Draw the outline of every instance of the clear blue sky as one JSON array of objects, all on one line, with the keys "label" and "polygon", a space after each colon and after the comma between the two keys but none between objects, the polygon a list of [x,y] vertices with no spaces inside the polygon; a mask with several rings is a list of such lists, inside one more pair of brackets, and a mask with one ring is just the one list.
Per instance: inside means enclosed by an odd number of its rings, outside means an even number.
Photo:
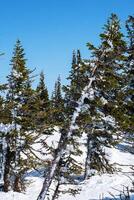
[{"label": "clear blue sky", "polygon": [[89,52],[86,47],[86,43],[89,41],[97,44],[98,40],[98,34],[102,31],[102,27],[106,21],[108,16],[113,12],[117,13],[122,23],[126,20],[127,16],[134,14],[134,0],[0,0],[0,51],[5,52],[4,56],[0,57],[0,82],[5,81],[5,76],[9,73],[10,69],[9,65],[14,45],[17,39],[19,38],[23,45],[28,61],[27,63],[30,68],[37,68],[37,75],[42,70],[44,70],[46,77],[46,83],[50,92],[51,92],[58,75],[60,74],[62,79],[62,83],[66,83],[66,78],[71,67],[70,62],[71,64],[72,53],[73,49],[80,49],[83,57],[88,58]]}]

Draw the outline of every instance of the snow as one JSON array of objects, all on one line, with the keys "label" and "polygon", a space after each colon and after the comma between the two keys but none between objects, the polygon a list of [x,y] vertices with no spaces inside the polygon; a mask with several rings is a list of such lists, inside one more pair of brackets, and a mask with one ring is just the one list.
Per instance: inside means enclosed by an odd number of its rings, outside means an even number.
[{"label": "snow", "polygon": [[[44,134],[40,135],[40,137],[35,140],[31,147],[32,149],[32,151],[36,156],[38,158],[42,161],[51,161],[53,159],[53,155],[52,157],[49,147],[50,148],[56,149],[57,148],[60,137],[60,135],[58,127],[55,127],[55,130],[54,130],[52,135],[48,135]],[[25,154],[21,152],[21,157],[22,155],[23,159],[27,159],[29,158]],[[34,135],[33,136],[37,134],[35,133],[30,133]],[[45,144],[47,145],[47,150],[45,145]]]},{"label": "snow", "polygon": [[17,128],[17,130],[20,130],[21,126],[20,125],[16,125],[16,127],[15,127],[14,123],[10,124],[6,124],[0,123],[0,132],[6,133],[6,134],[12,130],[15,130],[13,129]]},{"label": "snow", "polygon": [[[93,99],[93,91],[91,89],[92,82],[95,80],[95,77],[91,77],[90,79],[89,77],[89,84],[83,89],[82,94],[80,98],[77,103],[78,103],[78,107],[76,107],[76,109],[73,114],[70,126],[70,129],[68,133],[68,137],[70,137],[72,133],[73,128],[72,130],[72,128],[74,125],[78,116],[79,116],[79,114],[82,109],[84,103],[84,99],[87,98],[92,97]],[[91,96],[89,96],[90,94],[90,90],[92,91]]]},{"label": "snow", "polygon": [[88,61],[84,61],[83,59],[83,64],[86,66],[90,66],[90,62]]},{"label": "snow", "polygon": [[103,97],[100,98],[100,99],[103,105],[107,104],[109,102]]},{"label": "snow", "polygon": [[[105,200],[112,198],[110,194],[119,195],[119,191],[123,191],[123,186],[127,186],[131,187],[131,182],[133,178],[134,181],[134,176],[132,176],[132,170],[129,165],[134,165],[134,155],[126,151],[127,147],[129,144],[125,142],[119,144],[116,148],[106,148],[106,152],[109,156],[110,160],[111,163],[115,164],[117,171],[114,172],[114,174],[103,174],[101,175],[97,174],[91,177],[89,180],[81,182],[79,186],[75,186],[75,188],[79,188],[81,189],[80,193],[75,196],[75,197],[68,194],[61,194],[58,200],[98,200],[103,197],[104,199]],[[26,174],[26,179],[29,183],[25,192],[23,193],[16,193],[12,191],[8,192],[9,193],[0,192],[0,199],[3,200],[28,200],[33,199],[31,200],[36,200],[39,193],[42,187],[43,182],[44,180],[43,175],[43,171],[41,168],[40,172],[36,172],[35,170],[30,172]],[[59,138],[58,131],[55,131],[53,135],[48,138],[47,139],[48,145],[52,145],[52,143],[56,145],[57,145],[57,141]],[[36,144],[36,148],[39,149],[41,144],[39,142],[37,146]],[[131,195],[131,200],[134,200],[134,194]],[[83,134],[83,141],[86,136],[86,134]],[[85,154],[84,153],[81,159],[85,160],[84,159]],[[64,186],[67,191],[68,187],[69,186]]]},{"label": "snow", "polygon": [[7,133],[14,128],[14,125],[12,124],[8,124],[4,125],[3,123],[0,123],[0,131],[4,133]]},{"label": "snow", "polygon": [[107,122],[113,126],[115,125],[115,119],[111,116],[109,115],[101,118],[106,122]]},{"label": "snow", "polygon": [[107,42],[112,50],[113,47],[113,45],[112,41],[108,40],[107,41]]},{"label": "snow", "polygon": [[22,73],[17,71],[18,70],[13,69],[12,74],[14,77],[19,78],[23,76],[23,74]]},{"label": "snow", "polygon": [[88,95],[89,100],[94,100],[94,94],[95,92],[93,88],[90,88],[89,93],[89,97]]}]

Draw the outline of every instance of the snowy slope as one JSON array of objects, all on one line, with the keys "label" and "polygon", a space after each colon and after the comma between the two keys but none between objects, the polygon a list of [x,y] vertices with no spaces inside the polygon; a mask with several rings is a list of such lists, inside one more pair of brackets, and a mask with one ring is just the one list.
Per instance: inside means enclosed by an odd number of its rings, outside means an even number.
[{"label": "snowy slope", "polygon": [[[61,195],[58,200],[99,200],[103,198],[103,199],[107,200],[111,198],[112,198],[110,194],[111,193],[118,196],[119,192],[123,189],[123,186],[130,186],[131,188],[131,182],[134,177],[131,172],[133,172],[132,171],[129,165],[134,165],[134,155],[125,151],[125,147],[128,143],[123,143],[119,145],[118,144],[117,148],[107,148],[106,150],[109,156],[111,163],[116,163],[120,164],[115,166],[117,167],[119,172],[115,172],[115,173],[111,175],[107,174],[104,174],[100,176],[99,174],[92,177],[87,181],[81,183],[79,187],[81,188],[80,194],[79,194],[74,197],[67,194]],[[30,182],[25,193],[21,194],[20,193],[8,192],[9,193],[0,192],[0,200],[36,200],[37,197],[41,189],[43,181],[42,174],[44,173],[35,172],[37,171],[32,171],[27,174],[26,180]],[[56,133],[45,140],[49,143],[48,144],[56,146],[56,141],[58,140],[59,136],[58,131],[54,131]],[[130,198],[134,200],[134,194],[132,194]],[[39,144],[35,146],[36,149],[40,148]],[[84,159],[83,157],[82,160]],[[120,166],[123,165],[125,166]]]}]

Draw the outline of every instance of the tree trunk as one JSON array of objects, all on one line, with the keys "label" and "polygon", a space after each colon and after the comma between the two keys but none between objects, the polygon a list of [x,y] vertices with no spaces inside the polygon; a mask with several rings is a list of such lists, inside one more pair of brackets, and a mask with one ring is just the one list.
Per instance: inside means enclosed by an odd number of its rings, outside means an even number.
[{"label": "tree trunk", "polygon": [[4,174],[4,178],[2,179],[4,179],[4,183],[3,190],[4,192],[8,192],[9,190],[10,182],[9,178],[11,177],[9,177],[10,173],[10,169],[11,165],[10,167],[11,161],[12,157],[11,159],[11,154],[10,147],[8,146],[6,151],[5,160]]},{"label": "tree trunk", "polygon": [[21,176],[17,175],[15,177],[13,189],[15,192],[21,192],[21,182],[20,177]]},{"label": "tree trunk", "polygon": [[55,157],[50,168],[47,173],[44,181],[42,189],[37,199],[38,200],[44,200],[47,194],[49,188],[55,175],[57,168],[57,166],[59,166],[60,161],[63,154],[65,147],[66,149],[66,144],[67,136],[64,132],[62,135],[61,133],[61,136],[58,147],[55,152]]},{"label": "tree trunk", "polygon": [[59,188],[60,184],[59,180],[58,183],[54,192],[53,197],[52,195],[52,200],[56,200],[54,199],[58,198]]},{"label": "tree trunk", "polygon": [[87,154],[85,164],[85,169],[84,176],[84,180],[88,179],[89,172],[90,164],[90,137],[88,133],[87,138],[87,145],[86,143],[87,147]]}]

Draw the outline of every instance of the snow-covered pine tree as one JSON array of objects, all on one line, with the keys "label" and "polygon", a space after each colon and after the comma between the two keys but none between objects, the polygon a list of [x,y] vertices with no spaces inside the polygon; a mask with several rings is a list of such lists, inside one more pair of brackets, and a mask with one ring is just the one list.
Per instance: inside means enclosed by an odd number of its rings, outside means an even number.
[{"label": "snow-covered pine tree", "polygon": [[65,94],[64,103],[65,101],[65,111],[68,116],[67,118],[70,118],[75,108],[77,103],[76,103],[79,98],[80,98],[82,89],[83,89],[86,84],[87,84],[88,78],[85,74],[86,68],[86,66],[82,61],[80,50],[79,51],[78,49],[76,54],[74,50],[73,53],[72,60],[72,64],[69,76],[67,79],[68,81],[69,79],[69,84],[67,86],[63,86],[63,90]]},{"label": "snow-covered pine tree", "polygon": [[[40,74],[40,79],[35,92],[35,102],[36,114],[34,118],[35,119],[36,131],[38,135],[37,141],[36,139],[34,143],[39,142],[41,143],[41,147],[45,149],[46,149],[47,153],[52,155],[54,149],[52,148],[54,147],[49,147],[46,142],[42,139],[41,138],[45,136],[48,137],[49,134],[49,136],[53,133],[54,129],[54,124],[52,124],[51,117],[51,101],[49,100],[49,96],[47,88],[45,82],[45,76],[43,72],[43,70]],[[44,156],[43,152],[41,152],[43,150],[39,150],[41,155],[42,154]],[[39,163],[40,163],[41,165],[45,163],[43,163],[40,161]],[[46,166],[48,166],[49,162],[47,163],[46,161]]]},{"label": "snow-covered pine tree", "polygon": [[125,63],[124,84],[123,90],[124,96],[124,104],[122,105],[124,113],[124,119],[123,123],[122,123],[125,134],[128,140],[130,140],[133,144],[134,142],[134,130],[133,125],[134,117],[133,112],[134,114],[134,75],[133,77],[134,71],[134,18],[133,16],[129,16],[127,22],[126,21],[127,35],[128,40],[127,53],[127,58]]},{"label": "snow-covered pine tree", "polygon": [[[11,186],[14,191],[20,192],[23,188],[23,182],[24,174],[28,168],[30,163],[27,158],[22,157],[22,152],[24,153],[28,147],[34,139],[33,133],[29,134],[29,131],[34,129],[34,120],[30,120],[34,112],[31,112],[29,105],[31,106],[33,102],[32,90],[30,87],[30,77],[31,72],[26,66],[26,61],[24,51],[19,40],[17,40],[14,50],[13,55],[11,62],[12,69],[10,75],[7,77],[8,81],[8,87],[6,101],[6,107],[9,111],[9,120],[12,125],[12,128],[9,133],[5,136],[6,144],[5,164],[4,179],[4,191],[8,191]],[[29,115],[29,110],[30,112],[31,115]]]},{"label": "snow-covered pine tree", "polygon": [[114,14],[112,14],[104,28],[104,33],[100,34],[101,44],[99,47],[95,47],[91,44],[88,43],[88,47],[92,52],[93,59],[90,65],[94,65],[97,67],[95,76],[95,80],[92,85],[92,87],[89,93],[89,98],[85,101],[89,107],[88,111],[89,117],[83,124],[85,127],[84,131],[87,133],[87,155],[85,167],[85,179],[92,173],[92,169],[101,172],[110,172],[113,170],[109,164],[107,156],[106,156],[104,147],[108,146],[113,145],[116,139],[116,135],[120,128],[118,124],[118,116],[122,113],[120,113],[118,108],[120,104],[121,100],[121,95],[120,91],[122,86],[123,77],[122,72],[124,65],[124,61],[125,57],[124,55],[126,47],[126,44],[123,38],[123,34],[120,31],[120,27],[118,17]]},{"label": "snow-covered pine tree", "polygon": [[[19,185],[18,168],[17,170],[20,160],[20,145],[21,141],[20,130],[20,126],[22,118],[21,118],[23,114],[22,114],[20,110],[22,107],[23,102],[24,104],[24,92],[29,73],[25,65],[26,60],[24,58],[24,51],[21,45],[19,40],[18,40],[14,49],[13,57],[11,61],[11,63],[12,67],[10,75],[6,78],[8,78],[8,82],[7,101],[8,106],[11,116],[11,122],[14,126],[14,127],[6,137],[7,147],[6,152],[7,150],[5,161],[5,171],[4,175],[8,181],[4,180],[4,190],[7,191],[9,190],[9,185],[11,180],[11,174],[13,175],[14,172],[14,182],[12,186],[15,191],[19,191],[21,190]],[[6,182],[8,182],[9,183],[7,186]]]},{"label": "snow-covered pine tree", "polygon": [[[87,70],[87,66],[88,67],[86,60],[85,62],[82,60],[80,50],[79,51],[78,49],[76,54],[75,51],[73,51],[72,64],[69,76],[67,79],[69,80],[69,84],[68,85],[63,87],[63,89],[65,93],[64,101],[65,107],[65,116],[64,127],[67,131],[68,127],[68,123],[69,124],[73,114],[75,110],[78,105],[78,100],[81,96],[81,94],[84,88],[87,84],[89,80],[90,75]],[[74,130],[71,138],[69,142],[69,144],[73,146],[71,153],[72,155],[69,156],[71,161],[71,157],[78,156],[80,156],[82,152],[81,152],[80,148],[81,144],[81,139],[83,131],[83,130],[80,129],[80,124],[82,120],[81,118],[79,121],[79,117],[78,117],[75,123],[77,128]],[[77,167],[77,158],[75,162],[75,163]]]},{"label": "snow-covered pine tree", "polygon": [[[37,144],[35,143],[39,140],[41,133],[40,131],[41,129],[37,123],[38,114],[39,112],[38,107],[38,103],[36,95],[36,91],[31,87],[31,81],[32,80],[28,79],[26,84],[25,93],[25,97],[24,104],[22,104],[21,113],[23,113],[22,119],[21,122],[21,127],[20,132],[22,144],[21,147],[21,154],[20,158],[21,160],[21,164],[20,162],[21,168],[20,173],[22,174],[22,178],[24,177],[23,174],[29,169],[36,168],[39,163],[41,162],[37,155],[36,157],[36,152],[34,148],[33,149],[33,144]],[[24,185],[22,181],[22,186]]]}]

